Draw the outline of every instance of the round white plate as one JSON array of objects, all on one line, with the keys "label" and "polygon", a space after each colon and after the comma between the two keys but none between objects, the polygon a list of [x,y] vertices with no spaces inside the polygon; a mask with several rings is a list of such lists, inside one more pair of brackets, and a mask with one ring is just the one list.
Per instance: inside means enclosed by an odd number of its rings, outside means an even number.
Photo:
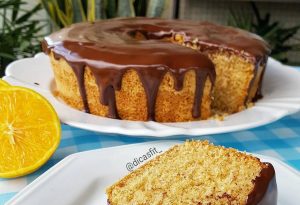
[{"label": "round white plate", "polygon": [[271,58],[269,59],[263,85],[263,92],[264,98],[258,101],[255,106],[241,112],[226,117],[224,121],[211,120],[177,123],[159,123],[151,121],[146,122],[136,121],[119,120],[96,116],[76,110],[68,106],[54,97],[52,91],[54,84],[54,79],[50,64],[49,58],[45,55],[41,53],[32,58],[28,58],[19,60],[12,63],[7,67],[6,72],[5,80],[14,85],[18,85],[34,89],[48,99],[56,110],[62,122],[77,127],[89,130],[108,133],[122,134],[132,136],[164,137],[182,135],[204,135],[229,132],[257,127],[274,121],[287,115],[300,110],[300,72],[293,68],[282,64]]},{"label": "round white plate", "polygon": [[[21,191],[5,205],[51,205],[55,204],[64,205],[70,205],[74,204],[79,205],[103,205],[107,204],[107,197],[105,193],[105,189],[124,176],[128,174],[130,170],[134,170],[139,166],[164,151],[168,149],[175,144],[182,143],[177,141],[162,141],[158,142],[150,142],[102,149],[73,154],[67,157],[50,169]],[[277,205],[298,205],[300,200],[299,189],[300,179],[300,175],[297,171],[280,161],[270,157],[259,155],[255,155],[265,162],[269,162],[274,166],[276,174],[276,179],[278,190],[278,201]],[[149,156],[146,160],[144,157],[145,155]]]}]

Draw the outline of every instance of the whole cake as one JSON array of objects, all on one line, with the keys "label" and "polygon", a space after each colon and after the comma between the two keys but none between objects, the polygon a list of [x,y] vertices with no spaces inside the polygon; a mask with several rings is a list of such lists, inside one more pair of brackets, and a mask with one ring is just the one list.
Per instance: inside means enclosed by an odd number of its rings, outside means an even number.
[{"label": "whole cake", "polygon": [[108,204],[113,205],[143,205],[147,204],[174,205],[277,205],[277,188],[274,167],[269,163],[262,163],[259,159],[236,150],[219,146],[215,146],[206,141],[188,141],[183,144],[175,146],[161,155],[148,162],[132,172],[108,188],[106,192],[108,197]]},{"label": "whole cake", "polygon": [[143,121],[152,120],[163,122],[172,122],[187,121],[210,118],[212,111],[230,113],[238,112],[261,95],[260,91],[267,58],[270,51],[267,44],[259,37],[246,31],[205,22],[197,22],[181,20],[168,20],[144,18],[125,18],[75,24],[56,32],[45,38],[42,44],[44,52],[50,56],[59,97],[72,107],[97,115],[112,118]]}]

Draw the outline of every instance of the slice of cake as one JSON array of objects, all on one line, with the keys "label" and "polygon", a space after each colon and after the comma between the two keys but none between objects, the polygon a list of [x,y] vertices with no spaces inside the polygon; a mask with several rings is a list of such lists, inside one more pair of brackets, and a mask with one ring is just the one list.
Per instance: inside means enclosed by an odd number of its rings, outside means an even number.
[{"label": "slice of cake", "polygon": [[206,141],[188,141],[181,145],[177,145],[167,151],[163,154],[148,162],[119,181],[107,189],[108,203],[111,205],[211,205],[223,205],[227,204],[236,205],[277,205],[277,190],[274,167],[271,164],[262,162],[257,158],[238,151],[234,149],[215,146]]}]

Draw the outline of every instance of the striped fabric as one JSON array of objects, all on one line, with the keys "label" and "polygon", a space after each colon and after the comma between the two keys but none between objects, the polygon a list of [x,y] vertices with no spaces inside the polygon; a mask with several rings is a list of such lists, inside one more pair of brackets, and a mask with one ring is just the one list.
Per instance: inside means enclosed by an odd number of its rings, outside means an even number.
[{"label": "striped fabric", "polygon": [[[288,116],[278,121],[265,126],[247,130],[236,132],[199,137],[192,137],[195,139],[207,139],[215,144],[238,149],[244,151],[267,155],[279,159],[300,171],[300,112],[293,115]],[[153,141],[153,138],[136,138],[112,134],[97,133],[76,128],[63,124],[62,127],[62,139],[59,148],[48,162],[40,169],[34,173],[25,177],[14,179],[0,179],[0,205],[4,204],[19,191],[43,173],[48,169],[67,156],[73,153],[102,148],[151,141]],[[182,136],[181,140],[184,141],[187,137]]]}]

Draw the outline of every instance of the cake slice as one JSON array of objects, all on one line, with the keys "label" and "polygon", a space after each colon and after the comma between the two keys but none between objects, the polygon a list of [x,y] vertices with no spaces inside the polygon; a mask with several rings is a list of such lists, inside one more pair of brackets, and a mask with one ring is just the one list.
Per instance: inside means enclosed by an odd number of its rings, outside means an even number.
[{"label": "cake slice", "polygon": [[106,192],[108,197],[108,204],[113,205],[217,205],[223,205],[227,204],[236,205],[277,205],[277,191],[274,168],[271,164],[262,162],[257,158],[238,151],[234,149],[215,146],[207,141],[188,141],[181,145],[177,145],[167,151],[163,154],[148,162],[108,188]]}]

